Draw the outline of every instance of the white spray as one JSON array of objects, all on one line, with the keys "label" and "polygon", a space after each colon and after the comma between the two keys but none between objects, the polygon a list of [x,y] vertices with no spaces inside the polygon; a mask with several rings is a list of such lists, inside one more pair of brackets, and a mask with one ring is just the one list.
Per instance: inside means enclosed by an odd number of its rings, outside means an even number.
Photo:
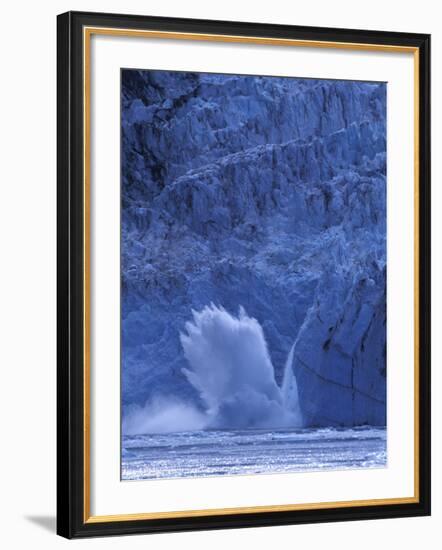
[{"label": "white spray", "polygon": [[206,405],[209,418],[208,427],[236,429],[248,427],[261,428],[296,427],[302,423],[300,414],[296,381],[292,366],[294,350],[292,346],[287,360],[282,388],[278,386],[275,380],[275,372],[268,351],[266,340],[261,326],[257,320],[248,316],[241,306],[238,317],[233,316],[224,309],[211,304],[199,312],[193,311],[193,321],[186,323],[186,333],[181,335],[181,342],[190,368],[183,371],[190,382],[199,392]]},{"label": "white spray", "polygon": [[199,429],[242,429],[249,428],[264,429],[293,428],[302,426],[302,416],[299,405],[297,385],[293,367],[294,346],[290,349],[285,366],[282,387],[278,386],[262,327],[256,319],[248,316],[241,306],[238,317],[233,316],[223,308],[212,304],[199,311],[192,311],[192,320],[186,323],[184,332],[179,335],[189,367],[182,370],[188,381],[198,392],[205,406],[205,412],[201,413],[188,404],[180,402],[171,397],[169,407],[167,398],[162,398],[161,402],[147,403],[145,407],[136,409],[128,418],[125,433],[146,433],[184,431]]}]

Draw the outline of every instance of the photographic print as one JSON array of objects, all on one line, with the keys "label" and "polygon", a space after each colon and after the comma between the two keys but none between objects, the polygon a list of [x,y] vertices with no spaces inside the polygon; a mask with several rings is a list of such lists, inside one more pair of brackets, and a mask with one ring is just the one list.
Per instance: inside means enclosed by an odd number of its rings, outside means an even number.
[{"label": "photographic print", "polygon": [[378,82],[149,70],[121,69],[121,480],[130,480],[386,467],[387,462],[386,365],[386,83]]},{"label": "photographic print", "polygon": [[67,12],[57,16],[57,534],[72,538],[422,516],[431,514],[431,335],[430,34],[80,12]]}]

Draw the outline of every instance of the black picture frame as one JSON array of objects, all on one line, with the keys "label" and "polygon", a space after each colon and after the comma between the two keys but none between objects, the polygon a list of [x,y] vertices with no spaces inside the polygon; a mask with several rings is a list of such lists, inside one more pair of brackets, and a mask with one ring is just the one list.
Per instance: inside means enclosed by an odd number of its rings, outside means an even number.
[{"label": "black picture frame", "polygon": [[[57,271],[58,275],[57,354],[57,534],[69,538],[209,529],[234,528],[352,520],[419,516],[430,515],[430,192],[430,36],[425,34],[386,32],[281,25],[76,12],[69,12],[58,16],[57,27],[57,175],[58,187],[57,210]],[[85,333],[84,317],[85,299],[85,259],[84,160],[84,31],[85,27],[98,27],[253,37],[351,44],[379,45],[414,48],[419,61],[418,88],[419,137],[418,142],[419,219],[418,232],[419,255],[418,260],[419,285],[418,292],[418,362],[418,434],[418,497],[415,502],[388,504],[333,507],[314,509],[212,514],[192,517],[162,517],[146,519],[90,521],[86,512],[88,495],[85,486],[85,402],[87,390],[84,367]]]}]

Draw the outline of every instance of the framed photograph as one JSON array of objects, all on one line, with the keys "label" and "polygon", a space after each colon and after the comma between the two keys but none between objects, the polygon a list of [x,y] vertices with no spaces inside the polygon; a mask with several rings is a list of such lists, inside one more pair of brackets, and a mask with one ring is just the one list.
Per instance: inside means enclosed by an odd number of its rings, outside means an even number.
[{"label": "framed photograph", "polygon": [[106,14],[71,12],[58,16],[58,533],[66,538],[428,515],[430,509],[430,35]]}]

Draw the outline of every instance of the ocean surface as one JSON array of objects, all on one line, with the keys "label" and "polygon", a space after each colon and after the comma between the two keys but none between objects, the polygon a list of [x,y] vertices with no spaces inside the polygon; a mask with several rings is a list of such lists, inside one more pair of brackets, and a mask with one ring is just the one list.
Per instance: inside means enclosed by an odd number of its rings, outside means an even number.
[{"label": "ocean surface", "polygon": [[282,430],[242,430],[228,431],[210,430],[175,433],[123,436],[121,480],[138,480],[231,475],[239,474],[244,475],[366,468],[376,468],[385,467],[387,462],[386,441],[386,429],[378,427],[334,428]]}]

